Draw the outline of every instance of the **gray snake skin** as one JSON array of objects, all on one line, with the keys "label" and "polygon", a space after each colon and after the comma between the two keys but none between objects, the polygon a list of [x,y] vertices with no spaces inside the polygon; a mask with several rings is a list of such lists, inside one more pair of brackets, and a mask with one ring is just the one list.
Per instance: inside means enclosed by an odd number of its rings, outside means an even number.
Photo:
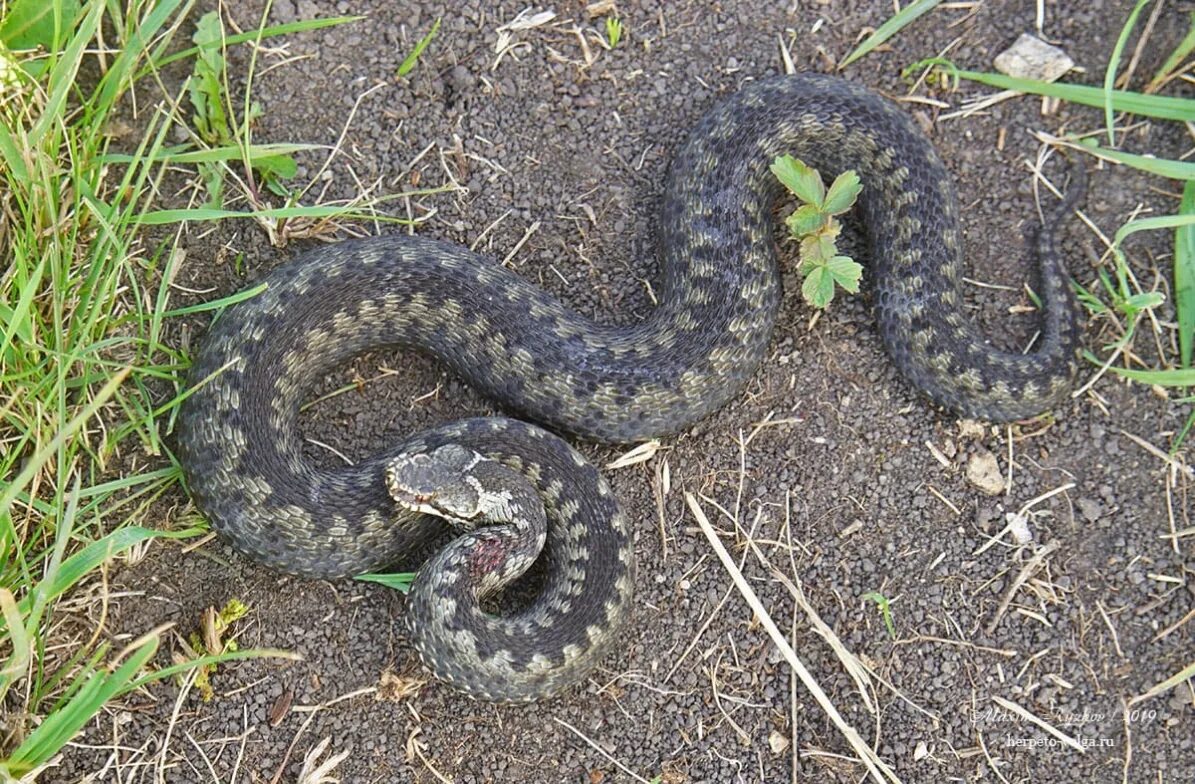
[{"label": "gray snake skin", "polygon": [[[504,568],[490,553],[457,553],[472,565],[446,578],[439,564],[419,572],[428,603],[408,624],[425,663],[460,689],[482,698],[519,701],[539,698],[582,678],[606,652],[629,613],[634,575],[632,534],[603,478],[566,443],[536,427],[507,419],[470,420],[437,428],[350,467],[317,468],[303,458],[296,426],[297,409],[316,380],[357,354],[382,347],[411,346],[430,354],[502,407],[555,430],[598,441],[634,441],[680,431],[736,396],[767,350],[781,294],[770,212],[780,190],[767,166],[778,154],[793,153],[829,178],[848,167],[857,170],[864,186],[858,204],[873,259],[867,271],[884,346],[903,375],[928,397],[962,414],[1000,422],[1033,416],[1063,400],[1077,367],[1078,313],[1048,223],[1039,244],[1043,326],[1037,348],[1026,355],[995,350],[966,317],[958,283],[964,270],[956,197],[946,168],[906,114],[871,92],[836,78],[808,75],[753,81],[703,117],[674,159],[661,207],[659,305],[644,321],[627,327],[596,324],[509,270],[460,246],[410,236],[390,236],[323,246],[268,274],[264,293],[231,307],[213,324],[190,373],[196,391],[182,406],[178,447],[189,490],[216,530],[251,558],[290,573],[329,578],[385,569],[456,524],[422,514],[392,498],[384,475],[393,461],[455,443],[523,474],[542,498],[547,520],[545,585],[530,607],[496,624],[469,610],[485,577],[478,564]],[[440,613],[434,634],[425,619]]]}]

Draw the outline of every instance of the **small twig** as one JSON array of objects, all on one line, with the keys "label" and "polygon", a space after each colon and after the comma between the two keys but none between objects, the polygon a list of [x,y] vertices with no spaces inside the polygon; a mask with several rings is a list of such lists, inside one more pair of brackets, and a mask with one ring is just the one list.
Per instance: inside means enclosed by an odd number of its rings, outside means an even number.
[{"label": "small twig", "polygon": [[955,515],[957,517],[962,515],[962,511],[939,491],[931,485],[926,485],[927,490],[949,508]]},{"label": "small twig", "polygon": [[665,497],[670,487],[670,475],[667,457],[654,465],[654,475],[653,492],[655,499],[661,547],[661,561],[667,561],[669,554],[666,518]]},{"label": "small twig", "polygon": [[321,762],[319,759],[327,749],[331,741],[331,737],[326,737],[305,755],[297,780],[298,784],[325,784],[340,781],[331,775],[335,768],[350,755],[350,750],[343,750],[330,756]]},{"label": "small twig", "polygon": [[1129,720],[1129,710],[1122,697],[1121,701],[1122,709],[1122,721],[1125,734],[1125,756],[1122,769],[1122,784],[1128,784],[1128,774],[1132,759],[1132,747],[1131,724]]},{"label": "small twig", "polygon": [[1040,495],[1024,503],[1017,514],[1024,517],[1033,507],[1046,500],[1052,497],[1075,487],[1076,482],[1069,482]]},{"label": "small twig", "polygon": [[994,616],[985,628],[987,634],[992,634],[1008,608],[1018,590],[1040,567],[1046,557],[1047,557],[1060,547],[1060,542],[1055,541],[1040,549],[1020,571],[1002,600]]},{"label": "small twig", "polygon": [[501,263],[505,267],[513,258],[530,238],[540,227],[540,223],[537,219],[526,230],[521,238],[504,258]]},{"label": "small twig", "polygon": [[968,648],[1009,658],[1013,658],[1018,655],[1018,651],[1010,649],[997,648],[978,644],[963,640],[959,640],[929,635],[918,635],[916,636],[892,641],[894,645],[909,644],[919,642],[932,642]]},{"label": "small twig", "polygon": [[1132,706],[1140,702],[1150,699],[1175,687],[1187,680],[1195,677],[1195,660],[1177,673],[1153,686],[1148,691],[1129,700],[1128,705]]},{"label": "small twig", "polygon": [[[668,683],[684,661],[694,649],[715,618],[729,599],[733,592],[733,587],[728,587],[722,598],[706,619],[690,643],[676,662],[672,666],[662,682]],[[740,561],[740,568],[747,558],[745,550]],[[755,530],[753,526],[749,536],[754,534]],[[730,515],[723,510],[725,514]]]},{"label": "small twig", "polygon": [[320,447],[330,452],[340,458],[346,465],[350,466],[354,465],[353,461],[347,456],[334,447],[330,445],[312,438],[306,438],[305,440],[315,446]]},{"label": "small twig", "polygon": [[642,784],[652,784],[652,782],[639,775],[619,761],[603,749],[596,743],[579,730],[567,722],[557,717],[553,717],[553,720],[576,735],[625,773],[633,778]]},{"label": "small twig", "polygon": [[1151,454],[1166,462],[1171,467],[1183,473],[1189,478],[1195,479],[1195,468],[1185,465],[1172,456],[1145,440],[1123,429],[1120,432],[1139,446],[1147,451]]},{"label": "small twig", "polygon": [[1180,619],[1157,634],[1150,642],[1156,642],[1168,636],[1195,617],[1195,610],[1194,608]]},{"label": "small twig", "polygon": [[1124,659],[1125,655],[1120,646],[1119,641],[1118,634],[1103,606],[1101,601],[1097,601],[1096,606],[1105,624],[1108,628],[1112,636],[1114,646],[1120,658]]},{"label": "small twig", "polygon": [[1005,784],[1009,784],[1007,778],[1002,775],[993,759],[990,755],[982,736],[982,732],[977,729],[976,736],[979,746],[990,768],[1000,780]]},{"label": "small twig", "polygon": [[735,733],[737,734],[744,746],[750,746],[751,742],[751,736],[736,722],[723,705],[720,692],[718,688],[717,670],[721,663],[721,656],[709,670],[711,680],[712,694],[715,706],[719,711]]},{"label": "small twig", "polygon": [[789,47],[784,40],[783,36],[778,33],[777,38],[779,45],[784,66],[784,72],[787,74],[796,74],[796,68]]},{"label": "small twig", "polygon": [[406,746],[408,753],[418,758],[429,772],[442,784],[453,784],[453,780],[447,777],[438,770],[431,762],[423,752],[424,743],[417,738],[423,731],[421,726],[416,726],[408,738]]}]

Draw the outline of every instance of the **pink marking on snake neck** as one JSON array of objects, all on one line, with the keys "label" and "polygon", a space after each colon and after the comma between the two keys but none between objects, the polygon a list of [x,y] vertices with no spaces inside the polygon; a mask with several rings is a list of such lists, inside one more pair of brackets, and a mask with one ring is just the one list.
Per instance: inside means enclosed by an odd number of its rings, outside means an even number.
[{"label": "pink marking on snake neck", "polygon": [[506,559],[508,554],[505,543],[497,539],[485,538],[479,540],[470,551],[468,560],[470,575],[475,581],[480,579],[487,574],[498,571],[500,567]]}]

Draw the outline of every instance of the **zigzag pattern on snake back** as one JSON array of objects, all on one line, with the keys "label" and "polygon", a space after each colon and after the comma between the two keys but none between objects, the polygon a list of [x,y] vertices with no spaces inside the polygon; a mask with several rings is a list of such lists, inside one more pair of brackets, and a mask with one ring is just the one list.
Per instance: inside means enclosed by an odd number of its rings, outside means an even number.
[{"label": "zigzag pattern on snake back", "polygon": [[[466,671],[486,659],[508,677],[503,686],[453,679],[466,692],[499,699],[532,699],[577,679],[601,656],[630,609],[633,551],[630,533],[600,476],[566,444],[528,425],[502,420],[447,426],[351,467],[320,469],[303,460],[295,414],[314,380],[358,353],[386,346],[412,346],[432,355],[503,407],[559,431],[603,441],[632,441],[680,431],[735,396],[763,357],[776,317],[781,288],[769,213],[780,188],[767,168],[776,155],[792,152],[828,177],[853,167],[864,183],[859,205],[873,260],[868,270],[883,344],[904,376],[927,396],[965,415],[1004,421],[1036,414],[1061,401],[1077,368],[1078,316],[1049,224],[1042,231],[1039,292],[1044,303],[1042,335],[1034,352],[1024,355],[994,350],[967,319],[958,287],[963,268],[957,203],[949,175],[929,143],[902,110],[860,87],[826,76],[791,76],[753,82],[709,111],[674,159],[661,210],[659,307],[632,327],[597,325],[494,261],[452,244],[404,235],[322,246],[267,275],[265,292],[230,308],[213,326],[191,370],[191,382],[206,380],[183,405],[179,446],[189,489],[216,529],[249,556],[287,572],[329,578],[382,569],[427,540],[444,524],[396,507],[383,482],[383,467],[393,455],[455,441],[524,472],[545,497],[549,519],[547,583],[532,609],[542,612],[539,633],[496,640],[464,618],[453,636],[424,650],[430,665]],[[451,608],[468,580],[435,585]]]}]

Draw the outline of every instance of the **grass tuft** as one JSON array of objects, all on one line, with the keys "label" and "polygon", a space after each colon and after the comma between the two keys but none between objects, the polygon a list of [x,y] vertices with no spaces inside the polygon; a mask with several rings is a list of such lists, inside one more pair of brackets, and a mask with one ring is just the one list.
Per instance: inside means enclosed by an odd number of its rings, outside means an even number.
[{"label": "grass tuft", "polygon": [[[154,679],[203,663],[196,661],[151,671],[163,630],[154,630],[122,652],[113,652],[100,635],[66,640],[58,601],[114,559],[136,557],[150,542],[198,535],[202,527],[157,531],[142,525],[150,505],[179,482],[180,471],[164,443],[185,392],[179,382],[189,357],[165,341],[170,318],[228,304],[233,298],[186,308],[170,308],[171,281],[184,254],[177,245],[180,223],[212,217],[202,209],[165,209],[158,200],[165,172],[209,166],[247,195],[248,210],[235,215],[274,226],[293,219],[329,221],[368,213],[367,205],[305,205],[289,193],[277,208],[258,192],[255,182],[286,173],[271,164],[312,146],[251,144],[252,102],[233,113],[223,59],[227,45],[349,22],[352,17],[316,20],[226,35],[218,17],[203,17],[194,47],[178,51],[193,3],[182,0],[12,0],[0,16],[0,213],[5,216],[0,251],[9,262],[0,275],[0,638],[0,697],[7,719],[0,741],[0,779],[35,775],[107,703]],[[158,78],[164,64],[197,56],[197,94],[186,86],[168,95]],[[174,226],[169,239],[151,244],[144,230],[152,226]],[[164,143],[181,127],[192,141],[177,147]],[[277,653],[240,650],[223,657],[240,658]],[[195,118],[182,116],[183,96],[190,96]],[[134,110],[138,132],[119,131]]]}]

